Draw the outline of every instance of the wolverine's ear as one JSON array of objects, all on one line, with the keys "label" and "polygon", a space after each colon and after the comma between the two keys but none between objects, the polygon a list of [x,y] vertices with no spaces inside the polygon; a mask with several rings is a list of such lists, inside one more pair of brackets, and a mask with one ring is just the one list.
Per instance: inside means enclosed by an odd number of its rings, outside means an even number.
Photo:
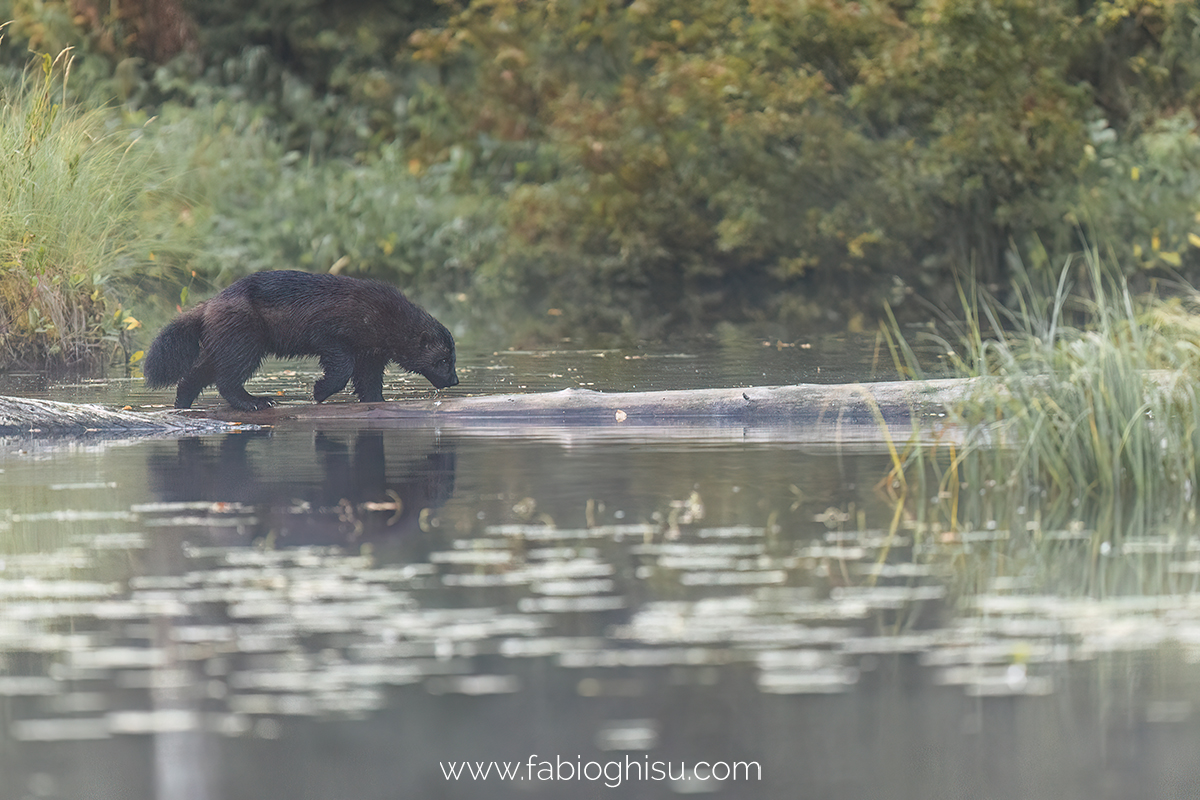
[{"label": "wolverine's ear", "polygon": [[427,331],[422,331],[419,337],[418,341],[419,347],[429,347],[432,343],[432,338],[431,334]]}]

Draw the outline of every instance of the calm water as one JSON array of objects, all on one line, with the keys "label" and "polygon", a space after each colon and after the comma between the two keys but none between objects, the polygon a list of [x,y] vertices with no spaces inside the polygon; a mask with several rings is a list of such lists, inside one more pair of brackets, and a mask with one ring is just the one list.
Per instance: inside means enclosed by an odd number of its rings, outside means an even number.
[{"label": "calm water", "polygon": [[[317,798],[668,797],[693,794],[718,798],[1104,798],[1192,796],[1200,781],[1200,550],[1179,539],[1145,540],[1096,556],[1083,532],[985,531],[953,538],[922,533],[903,521],[889,534],[894,512],[878,486],[891,465],[887,454],[725,440],[613,439],[552,428],[499,436],[431,429],[358,430],[332,426],[124,443],[0,441],[0,798]],[[743,340],[672,350],[465,353],[456,393],[535,391],[581,386],[603,390],[690,388],[893,378],[871,338],[813,346]],[[59,384],[10,377],[3,391],[144,408],[171,401],[124,380]],[[250,388],[300,403],[313,380],[311,364],[282,364]],[[393,397],[429,395],[417,380],[395,375],[386,392]],[[1082,591],[1110,572],[1110,584],[1137,589],[1104,597]]]}]

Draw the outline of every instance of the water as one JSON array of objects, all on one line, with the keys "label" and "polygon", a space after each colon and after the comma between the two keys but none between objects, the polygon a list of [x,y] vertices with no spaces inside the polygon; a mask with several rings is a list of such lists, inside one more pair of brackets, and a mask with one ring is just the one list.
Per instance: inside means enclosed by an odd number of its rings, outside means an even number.
[{"label": "water", "polygon": [[[545,350],[493,350],[482,347],[459,348],[458,360],[461,384],[443,392],[444,396],[552,391],[568,388],[583,388],[611,391],[640,391],[664,389],[692,389],[896,379],[897,373],[884,340],[876,335],[825,337],[815,347],[813,342],[757,338],[741,333],[727,332],[707,340],[689,340],[674,346],[655,345],[621,350],[579,349],[569,345]],[[0,373],[0,394],[45,397],[70,402],[101,402],[139,407],[170,406],[171,392],[146,392],[140,380],[113,377],[77,380],[55,380],[36,373]],[[310,402],[313,380],[320,374],[315,359],[268,362],[266,369],[247,384],[249,391],[278,393],[282,401]],[[423,378],[398,372],[394,368],[385,375],[386,397],[429,396],[433,390]],[[214,387],[209,387],[197,404],[219,403]],[[330,402],[354,400],[348,391],[332,397]],[[937,354],[925,349],[931,364],[936,363]]]},{"label": "water", "polygon": [[[118,444],[3,441],[0,461],[0,798],[657,797],[1174,797],[1197,785],[1200,699],[1200,550],[1179,537],[1140,541],[1097,555],[1084,531],[984,531],[952,537],[898,524],[880,482],[891,468],[889,454],[756,441],[609,438],[550,428],[495,436],[423,428],[358,430],[333,425]],[[455,392],[691,388],[891,377],[867,339],[827,347],[745,340],[676,349],[466,353]],[[169,393],[146,393],[135,381],[26,385],[31,394],[144,408],[169,403]],[[300,403],[313,378],[311,364],[281,364],[250,388]],[[388,396],[428,396],[417,379],[389,377]],[[1089,596],[1098,571],[1133,592]]]}]

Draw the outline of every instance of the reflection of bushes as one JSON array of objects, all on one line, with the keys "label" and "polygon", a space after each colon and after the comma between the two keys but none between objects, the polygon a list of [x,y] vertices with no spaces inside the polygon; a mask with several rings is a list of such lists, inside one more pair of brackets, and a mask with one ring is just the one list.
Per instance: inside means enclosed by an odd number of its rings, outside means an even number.
[{"label": "reflection of bushes", "polygon": [[135,138],[106,131],[106,116],[98,112],[81,112],[60,102],[71,60],[63,56],[53,63],[48,55],[26,80],[0,99],[0,274],[0,363],[92,364],[106,356],[106,342],[119,343],[125,330],[136,325],[108,290],[106,283],[133,267],[142,235],[147,165]]}]

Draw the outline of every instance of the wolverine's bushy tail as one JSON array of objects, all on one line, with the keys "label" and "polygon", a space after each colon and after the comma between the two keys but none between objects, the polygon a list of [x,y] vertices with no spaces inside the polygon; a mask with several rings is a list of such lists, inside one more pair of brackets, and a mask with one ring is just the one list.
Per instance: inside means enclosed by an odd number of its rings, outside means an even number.
[{"label": "wolverine's bushy tail", "polygon": [[147,386],[152,388],[168,386],[176,383],[190,370],[199,356],[202,327],[202,314],[198,306],[178,316],[161,330],[153,342],[144,360],[143,373]]}]

